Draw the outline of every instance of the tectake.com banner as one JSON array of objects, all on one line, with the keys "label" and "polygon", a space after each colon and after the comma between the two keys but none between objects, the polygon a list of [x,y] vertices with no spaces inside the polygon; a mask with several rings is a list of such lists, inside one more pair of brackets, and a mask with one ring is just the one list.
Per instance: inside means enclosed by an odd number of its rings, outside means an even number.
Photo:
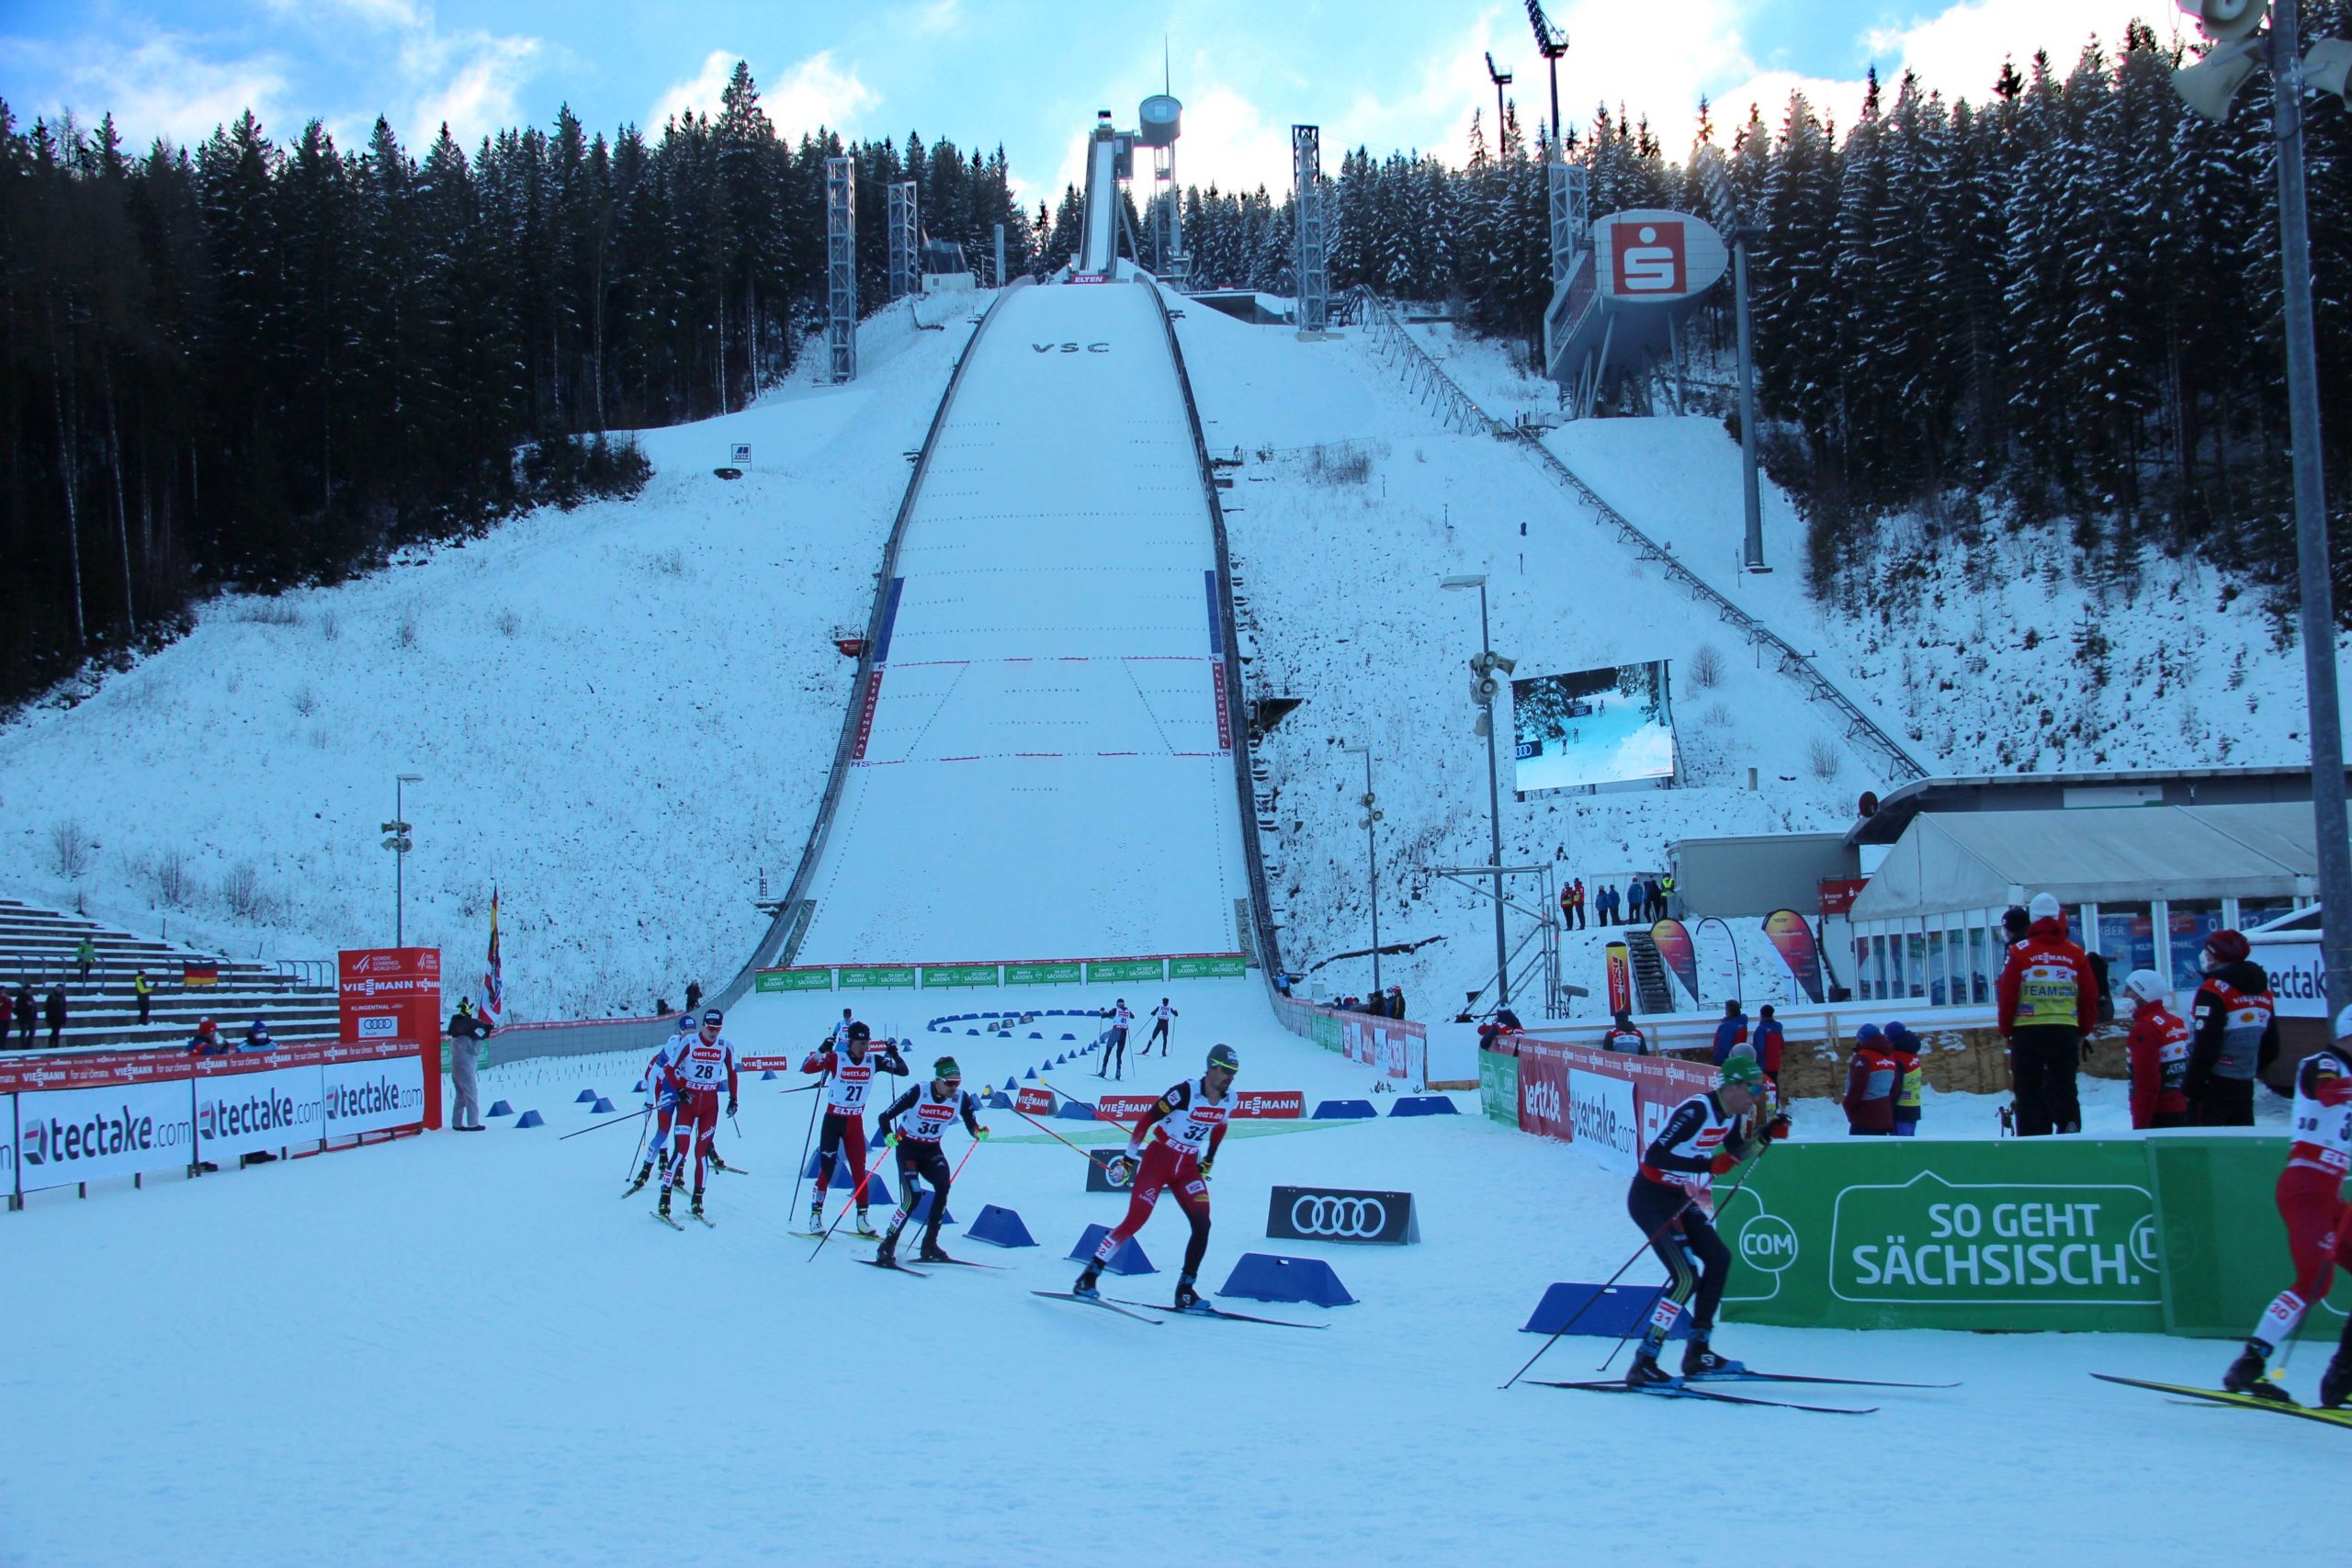
[{"label": "tectake.com banner", "polygon": [[1630,1170],[1677,1104],[1713,1086],[1713,1070],[1673,1058],[1634,1055],[1522,1035],[1519,1043],[1516,1086],[1521,1130],[1579,1145],[1613,1168]]},{"label": "tectake.com banner", "polygon": [[[257,1065],[254,1070],[207,1072],[194,1080],[196,1158],[216,1163],[249,1153],[316,1145],[323,1136],[323,1070],[318,1066],[271,1067]],[[206,1058],[208,1062],[238,1063],[240,1057]],[[243,1057],[243,1062],[266,1064],[267,1056]]]},{"label": "tectake.com banner", "polygon": [[191,1094],[186,1077],[174,1081],[130,1083],[97,1088],[36,1091],[17,1096],[17,1191],[30,1192],[96,1179],[186,1167],[191,1162],[193,1144]]},{"label": "tectake.com banner", "polygon": [[332,1138],[419,1125],[424,1112],[425,1080],[421,1059],[413,1054],[379,1059],[328,1062],[322,1066],[324,1134]]}]

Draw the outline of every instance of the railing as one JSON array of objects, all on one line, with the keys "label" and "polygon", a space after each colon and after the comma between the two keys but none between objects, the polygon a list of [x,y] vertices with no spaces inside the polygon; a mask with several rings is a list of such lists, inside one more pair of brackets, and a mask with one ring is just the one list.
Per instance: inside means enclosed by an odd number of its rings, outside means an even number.
[{"label": "railing", "polygon": [[337,969],[335,961],[316,959],[282,959],[274,961],[277,975],[298,987],[333,990],[335,985]]},{"label": "railing", "polygon": [[1678,560],[1670,552],[1603,500],[1541,441],[1539,434],[1493,421],[1405,331],[1389,303],[1366,291],[1364,308],[1377,342],[1402,343],[1402,362],[1408,386],[1420,391],[1424,406],[1434,394],[1450,426],[1464,419],[1461,408],[1470,409],[1477,423],[1464,426],[1521,440],[1525,450],[1581,500],[1644,559],[1657,563],[1674,582],[1710,605],[1753,644],[1773,651],[1781,672],[1795,681],[1812,700],[1839,715],[1849,739],[1861,739],[1882,750],[1905,778],[1925,778],[1931,771],[1817,669],[1811,660]]},{"label": "railing", "polygon": [[710,1003],[729,1009],[752,991],[758,969],[788,964],[798,932],[805,930],[804,904],[850,771],[864,696],[872,675],[896,561],[940,433],[973,354],[1004,301],[1033,280],[1022,277],[995,297],[960,354],[922,443],[886,544],[861,654],[826,784],[794,876],[751,958]]},{"label": "railing", "polygon": [[1507,429],[1488,416],[1437,364],[1422,346],[1407,333],[1388,303],[1360,284],[1349,292],[1351,313],[1361,318],[1370,327],[1375,349],[1396,368],[1408,388],[1426,409],[1434,398],[1440,416],[1449,427],[1466,433],[1507,434]]},{"label": "railing", "polygon": [[1230,719],[1238,807],[1250,885],[1252,920],[1262,976],[1272,995],[1274,976],[1281,972],[1280,952],[1260,840],[1238,628],[1227,530],[1204,429],[1173,321],[1158,285],[1143,283],[1159,314],[1195,450],[1198,477],[1212,525],[1219,593],[1222,605],[1222,656]]}]

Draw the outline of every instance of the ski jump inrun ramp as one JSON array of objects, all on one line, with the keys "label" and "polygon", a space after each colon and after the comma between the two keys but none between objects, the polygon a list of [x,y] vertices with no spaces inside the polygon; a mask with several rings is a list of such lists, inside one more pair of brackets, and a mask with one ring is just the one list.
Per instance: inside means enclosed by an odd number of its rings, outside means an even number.
[{"label": "ski jump inrun ramp", "polygon": [[1018,288],[1000,301],[972,344],[921,469],[878,616],[839,792],[790,920],[798,938],[766,960],[800,966],[1012,962],[1241,952],[1250,896],[1233,752],[1239,723],[1225,685],[1224,603],[1200,461],[1162,315],[1147,282]]}]

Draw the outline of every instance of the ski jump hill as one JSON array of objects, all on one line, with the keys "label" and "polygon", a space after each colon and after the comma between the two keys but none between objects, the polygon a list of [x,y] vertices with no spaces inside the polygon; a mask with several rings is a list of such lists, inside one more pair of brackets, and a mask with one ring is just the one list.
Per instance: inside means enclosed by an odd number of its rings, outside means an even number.
[{"label": "ski jump hill", "polygon": [[1164,305],[1148,281],[1106,281],[1013,288],[993,303],[943,398],[888,549],[862,664],[828,789],[797,874],[758,954],[728,998],[787,1000],[775,993],[1107,980],[1132,984],[1214,976],[1236,993],[1254,943],[1253,889],[1237,764],[1238,685],[1213,494]]}]

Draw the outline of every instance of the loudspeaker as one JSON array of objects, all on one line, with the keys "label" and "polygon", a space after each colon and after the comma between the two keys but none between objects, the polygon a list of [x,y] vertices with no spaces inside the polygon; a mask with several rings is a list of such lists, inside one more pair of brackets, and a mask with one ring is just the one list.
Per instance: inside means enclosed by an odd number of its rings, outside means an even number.
[{"label": "loudspeaker", "polygon": [[2330,39],[2317,44],[2305,55],[2304,67],[2307,83],[2317,91],[2333,94],[2352,103],[2352,93],[2347,93],[2347,78],[2352,78],[2352,40]]},{"label": "loudspeaker", "polygon": [[2177,0],[2180,9],[2198,19],[2200,29],[2208,38],[2220,41],[2229,41],[2246,38],[2256,30],[2267,17],[2268,0]]},{"label": "loudspeaker", "polygon": [[2218,123],[2227,118],[2231,102],[2259,62],[2263,46],[2258,39],[2246,39],[2217,48],[2199,62],[2174,71],[2171,81],[2177,92],[2192,110]]}]

